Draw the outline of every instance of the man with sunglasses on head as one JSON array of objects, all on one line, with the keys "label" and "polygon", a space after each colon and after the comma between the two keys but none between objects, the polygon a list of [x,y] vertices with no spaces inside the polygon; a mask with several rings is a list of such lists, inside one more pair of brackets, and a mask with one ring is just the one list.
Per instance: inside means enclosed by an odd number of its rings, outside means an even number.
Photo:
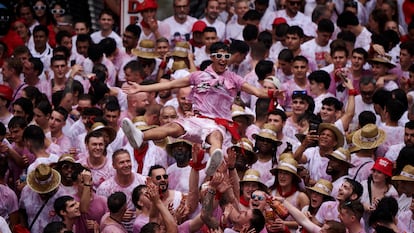
[{"label": "man with sunglasses on head", "polygon": [[136,129],[129,119],[124,119],[122,125],[123,130],[125,131],[130,143],[136,148],[140,147],[144,140],[162,139],[168,136],[179,137],[198,143],[205,142],[211,145],[209,150],[211,158],[207,164],[206,175],[212,176],[222,161],[223,155],[222,149],[223,145],[230,145],[230,134],[226,134],[226,129],[234,133],[231,135],[237,139],[239,135],[235,134],[237,131],[231,119],[231,106],[238,92],[243,91],[262,98],[274,98],[283,96],[283,91],[277,90],[268,91],[254,87],[249,84],[241,77],[227,70],[227,63],[230,58],[229,49],[227,45],[222,42],[216,42],[210,47],[212,63],[205,71],[194,72],[186,77],[169,82],[143,86],[136,83],[132,83],[123,90],[129,94],[145,91],[146,92],[165,90],[173,88],[178,88],[192,85],[192,90],[190,97],[193,101],[193,110],[194,116],[180,119],[172,123],[142,132]]}]

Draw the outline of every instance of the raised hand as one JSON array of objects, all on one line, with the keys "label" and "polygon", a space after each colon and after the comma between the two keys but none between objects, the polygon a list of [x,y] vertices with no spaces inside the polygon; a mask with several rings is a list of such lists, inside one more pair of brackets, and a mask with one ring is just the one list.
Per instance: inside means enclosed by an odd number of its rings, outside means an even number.
[{"label": "raised hand", "polygon": [[137,83],[128,81],[122,88],[122,90],[125,92],[123,93],[129,94],[127,95],[134,94],[140,92],[140,87],[142,87],[138,84]]}]

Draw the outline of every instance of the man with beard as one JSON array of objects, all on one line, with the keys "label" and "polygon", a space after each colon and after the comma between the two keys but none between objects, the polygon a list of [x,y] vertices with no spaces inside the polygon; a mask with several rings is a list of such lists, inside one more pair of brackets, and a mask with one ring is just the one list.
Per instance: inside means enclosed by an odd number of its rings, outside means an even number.
[{"label": "man with beard", "polygon": [[351,163],[350,152],[346,149],[345,149],[341,147],[326,156],[330,159],[329,160],[328,165],[326,169],[326,173],[331,176],[333,188],[331,194],[333,197],[337,196],[338,191],[343,182],[348,178],[352,178],[348,175],[348,168],[353,166]]},{"label": "man with beard", "polygon": [[174,15],[165,19],[163,23],[167,24],[170,29],[170,34],[167,39],[173,43],[180,41],[185,41],[189,36],[191,32],[192,26],[198,19],[189,16],[190,7],[189,0],[174,0],[173,3]]},{"label": "man with beard", "polygon": [[396,144],[390,146],[386,154],[385,153],[385,158],[389,159],[390,161],[394,162],[397,160],[399,153],[401,150],[403,148],[407,146],[410,147],[414,146],[414,121],[410,121],[405,124],[404,135],[404,142],[403,142]]},{"label": "man with beard", "polygon": [[136,216],[135,213],[135,207],[132,201],[132,192],[135,187],[139,185],[145,184],[146,178],[140,174],[132,172],[132,166],[131,157],[127,150],[122,149],[118,149],[113,153],[112,158],[112,163],[113,167],[116,171],[116,174],[109,179],[103,182],[98,188],[96,192],[97,195],[103,196],[108,198],[110,195],[116,192],[124,192],[127,196],[127,210],[123,216],[122,221],[123,224],[127,230],[132,231],[134,221]]},{"label": "man with beard", "polygon": [[[189,164],[192,156],[192,149],[193,145],[188,141],[180,139],[175,139],[177,140],[172,139],[172,141],[166,146],[166,150],[169,155],[174,158],[176,162],[168,167],[166,173],[169,174],[170,180],[169,185],[171,189],[179,191],[185,193],[189,193],[189,185],[188,178],[190,174],[192,168]],[[199,178],[199,186],[205,177],[205,173],[201,171]],[[204,151],[200,151],[201,157],[204,157]]]},{"label": "man with beard", "polygon": [[73,157],[69,154],[64,154],[62,155],[61,155],[55,167],[55,168],[59,173],[61,175],[61,179],[60,188],[61,189],[68,195],[73,196],[77,193],[77,188],[74,184],[74,180],[72,178],[72,174],[75,168],[75,166],[80,165],[80,164],[75,163],[75,161]]},{"label": "man with beard", "polygon": [[175,190],[169,189],[169,185],[168,174],[167,175],[166,170],[163,166],[159,165],[154,165],[150,167],[150,169],[148,175],[151,179],[153,183],[154,183],[159,187],[160,197],[163,203],[167,206],[171,206],[174,211],[178,208],[183,197],[183,194],[180,192]]},{"label": "man with beard", "polygon": [[220,9],[219,8],[219,4],[218,0],[208,0],[206,4],[205,11],[205,17],[201,19],[201,20],[205,22],[207,26],[216,28],[218,40],[223,41],[225,38],[225,28],[226,28],[224,23],[217,19],[218,18]]},{"label": "man with beard", "polygon": [[[156,100],[157,103],[162,105],[165,106],[166,106],[167,101],[173,99],[172,92],[171,90],[162,90],[164,91],[159,91]],[[170,82],[170,80],[171,76],[167,74],[162,76],[159,82],[162,83],[166,82]]]}]

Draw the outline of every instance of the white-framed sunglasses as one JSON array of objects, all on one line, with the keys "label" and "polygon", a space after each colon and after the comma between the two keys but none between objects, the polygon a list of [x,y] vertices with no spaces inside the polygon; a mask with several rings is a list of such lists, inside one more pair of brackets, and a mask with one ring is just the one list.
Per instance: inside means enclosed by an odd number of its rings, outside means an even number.
[{"label": "white-framed sunglasses", "polygon": [[211,56],[215,57],[217,59],[222,59],[224,56],[225,61],[226,60],[230,59],[231,55],[232,54],[226,53],[212,53]]}]

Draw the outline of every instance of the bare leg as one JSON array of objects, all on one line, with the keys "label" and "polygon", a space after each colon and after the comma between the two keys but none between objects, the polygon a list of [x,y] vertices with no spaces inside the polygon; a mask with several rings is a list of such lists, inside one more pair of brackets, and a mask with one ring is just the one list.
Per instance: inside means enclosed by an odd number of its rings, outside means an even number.
[{"label": "bare leg", "polygon": [[172,122],[165,125],[148,130],[143,132],[143,139],[146,140],[159,140],[163,139],[168,136],[170,136],[176,138],[185,134],[185,131],[182,126],[176,123]]},{"label": "bare leg", "polygon": [[210,150],[210,155],[212,155],[213,151],[217,150],[215,149],[222,149],[223,137],[220,131],[216,130],[217,131],[213,131],[211,134],[207,136],[206,141],[211,145]]},{"label": "bare leg", "polygon": [[213,131],[206,139],[207,143],[211,145],[209,153],[210,153],[210,158],[207,163],[206,168],[206,175],[209,176],[213,176],[217,169],[220,165],[223,159],[223,153],[221,148],[222,146],[223,140],[223,136],[220,131]]}]

